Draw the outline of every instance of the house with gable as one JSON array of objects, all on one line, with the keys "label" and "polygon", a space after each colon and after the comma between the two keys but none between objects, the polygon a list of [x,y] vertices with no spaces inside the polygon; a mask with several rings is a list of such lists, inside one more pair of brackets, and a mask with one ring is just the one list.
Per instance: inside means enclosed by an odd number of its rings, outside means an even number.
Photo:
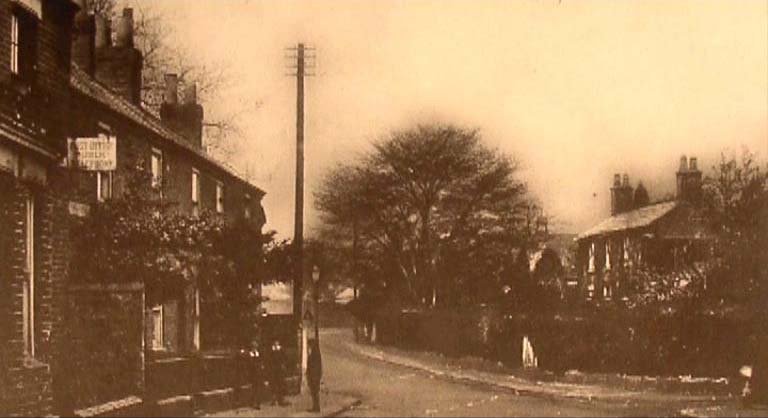
[{"label": "house with gable", "polygon": [[697,165],[697,158],[682,156],[676,176],[677,191],[674,199],[652,203],[648,203],[648,194],[641,182],[635,189],[630,184],[628,175],[615,174],[611,190],[611,216],[580,234],[577,239],[578,245],[576,263],[582,289],[588,299],[610,299],[625,296],[634,284],[636,270],[641,268],[667,274],[673,274],[678,285],[684,286],[704,275],[702,263],[711,252],[714,238],[701,204],[702,194],[702,174]]}]

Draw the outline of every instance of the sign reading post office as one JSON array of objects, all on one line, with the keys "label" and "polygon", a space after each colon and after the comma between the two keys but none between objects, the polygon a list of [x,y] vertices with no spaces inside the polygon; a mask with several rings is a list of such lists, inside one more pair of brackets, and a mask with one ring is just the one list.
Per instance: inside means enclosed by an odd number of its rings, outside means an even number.
[{"label": "sign reading post office", "polygon": [[77,168],[88,171],[111,171],[116,170],[117,163],[116,144],[116,137],[104,135],[100,135],[96,137],[77,138],[68,140],[68,162],[70,167]]}]

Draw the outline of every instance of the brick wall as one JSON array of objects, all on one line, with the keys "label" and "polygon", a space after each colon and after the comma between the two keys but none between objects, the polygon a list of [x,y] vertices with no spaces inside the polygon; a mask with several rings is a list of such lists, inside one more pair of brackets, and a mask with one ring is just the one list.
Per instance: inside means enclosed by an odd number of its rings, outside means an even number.
[{"label": "brick wall", "polygon": [[[52,357],[52,340],[56,338],[61,320],[61,288],[66,280],[66,232],[64,215],[65,207],[64,202],[48,191],[19,182],[7,175],[0,174],[0,191],[4,197],[0,210],[0,224],[4,232],[0,246],[0,259],[4,260],[0,275],[2,293],[0,313],[3,325],[1,346],[2,370],[0,400],[0,414],[37,415],[51,413],[53,396],[50,366]],[[25,264],[26,230],[26,199],[33,194],[35,201],[35,249],[34,324],[35,356],[25,354],[23,338],[23,284],[26,279]]]},{"label": "brick wall", "polygon": [[62,413],[123,398],[131,395],[143,397],[143,380],[144,370],[142,337],[143,287],[140,283],[123,285],[96,285],[72,287],[68,290],[66,338],[62,343],[62,349],[66,349],[67,355],[60,358],[56,368],[56,396]]},{"label": "brick wall", "polygon": [[15,80],[10,70],[10,28],[12,11],[18,6],[10,0],[0,0],[0,117],[8,117],[20,120],[26,129],[48,147],[61,150],[64,145],[60,139],[64,137],[64,128],[67,118],[64,111],[67,107],[70,95],[69,83],[70,43],[73,10],[67,1],[51,0],[43,0],[43,20],[38,23],[37,38],[37,68],[34,86],[30,94],[19,94],[21,83]]}]

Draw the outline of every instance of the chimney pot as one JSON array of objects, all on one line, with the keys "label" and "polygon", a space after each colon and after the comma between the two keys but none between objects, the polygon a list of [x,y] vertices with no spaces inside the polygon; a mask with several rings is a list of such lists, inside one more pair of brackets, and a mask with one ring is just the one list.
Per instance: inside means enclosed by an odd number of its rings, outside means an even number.
[{"label": "chimney pot", "polygon": [[688,164],[687,159],[685,155],[682,155],[680,159],[679,171],[682,172],[683,172],[687,171],[688,167]]},{"label": "chimney pot", "polygon": [[197,104],[197,88],[196,83],[190,83],[187,87],[185,91],[184,100],[184,104]]},{"label": "chimney pot", "polygon": [[627,187],[629,187],[629,177],[627,173],[624,173],[623,177],[623,181],[622,186]]},{"label": "chimney pot", "polygon": [[691,157],[689,160],[689,170],[692,171],[697,171],[697,158],[695,157]]},{"label": "chimney pot", "polygon": [[134,47],[134,31],[133,24],[134,26],[133,8],[125,8],[121,17],[118,22],[116,41],[116,46],[121,47]]},{"label": "chimney pot", "polygon": [[621,185],[621,178],[620,174],[616,173],[615,175],[614,173],[614,179],[613,184],[616,188],[617,187]]},{"label": "chimney pot", "polygon": [[111,44],[111,34],[110,21],[102,15],[99,14],[95,16],[95,28],[96,26],[95,34],[95,47],[98,49],[110,46]]},{"label": "chimney pot", "polygon": [[90,75],[93,75],[95,62],[95,17],[88,13],[86,0],[80,0],[80,8],[75,17],[73,27],[73,37],[71,47],[71,56],[73,61],[83,70]]},{"label": "chimney pot", "polygon": [[178,76],[175,74],[164,74],[165,82],[164,103],[174,105],[178,103]]}]

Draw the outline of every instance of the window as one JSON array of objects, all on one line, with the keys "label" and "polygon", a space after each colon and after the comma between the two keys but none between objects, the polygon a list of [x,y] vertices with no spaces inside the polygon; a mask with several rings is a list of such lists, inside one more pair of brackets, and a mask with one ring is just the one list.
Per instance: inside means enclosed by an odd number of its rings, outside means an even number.
[{"label": "window", "polygon": [[151,321],[152,327],[151,346],[152,350],[161,350],[164,348],[163,323],[163,305],[155,305],[151,310]]},{"label": "window", "polygon": [[26,354],[33,357],[35,354],[35,319],[34,315],[35,309],[35,242],[34,238],[35,232],[35,206],[33,197],[29,196],[26,203],[25,236],[26,234],[25,278],[23,288],[22,314],[24,350]]},{"label": "window", "polygon": [[199,215],[199,198],[200,194],[199,171],[193,167],[192,171],[191,184],[191,198],[193,214],[195,216]]},{"label": "window", "polygon": [[97,186],[97,197],[98,201],[102,202],[112,198],[113,182],[113,172],[96,172]]},{"label": "window", "polygon": [[10,68],[11,72],[27,82],[32,82],[34,78],[36,62],[37,20],[35,16],[20,7],[16,7],[11,15],[10,52]]},{"label": "window", "polygon": [[19,74],[19,19],[18,15],[15,13],[11,15],[11,49],[10,66],[11,72],[15,74]]},{"label": "window", "polygon": [[[100,171],[96,172],[97,190],[97,199],[100,203],[113,197],[113,172],[109,171]],[[98,121],[98,137],[101,139],[106,139],[109,135],[111,131],[110,126],[105,123]]]},{"label": "window", "polygon": [[249,194],[245,194],[244,213],[244,218],[246,219],[250,219],[251,217],[251,199]]},{"label": "window", "polygon": [[151,164],[152,186],[156,188],[161,188],[162,184],[163,166],[163,154],[161,150],[153,148],[151,158]]},{"label": "window", "polygon": [[223,213],[224,209],[224,186],[222,182],[217,182],[216,187],[216,209],[217,213]]}]

